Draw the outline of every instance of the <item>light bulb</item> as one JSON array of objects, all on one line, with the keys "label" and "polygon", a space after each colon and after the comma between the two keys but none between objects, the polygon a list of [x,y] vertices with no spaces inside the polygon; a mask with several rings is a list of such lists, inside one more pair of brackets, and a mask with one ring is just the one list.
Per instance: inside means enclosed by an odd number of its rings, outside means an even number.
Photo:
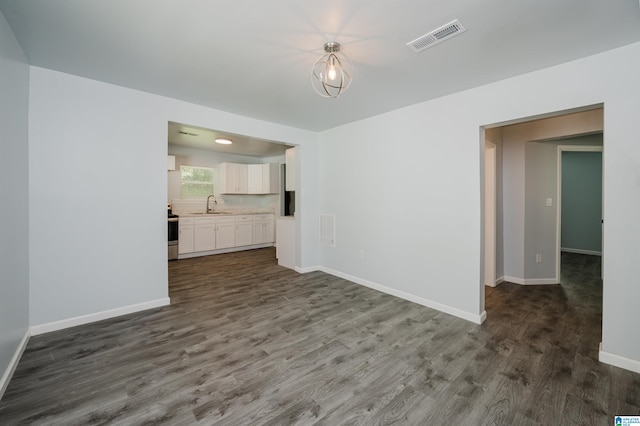
[{"label": "light bulb", "polygon": [[335,59],[332,54],[329,60],[329,66],[327,75],[330,80],[335,80],[337,75],[336,70],[335,63]]},{"label": "light bulb", "polygon": [[331,80],[335,80],[336,76],[336,74],[335,67],[331,67],[329,70],[328,74],[328,78]]}]

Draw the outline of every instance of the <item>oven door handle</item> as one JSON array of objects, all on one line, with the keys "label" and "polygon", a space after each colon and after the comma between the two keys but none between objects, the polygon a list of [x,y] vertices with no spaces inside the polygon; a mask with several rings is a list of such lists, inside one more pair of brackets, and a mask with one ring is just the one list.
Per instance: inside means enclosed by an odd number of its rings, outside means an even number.
[{"label": "oven door handle", "polygon": [[168,218],[168,222],[178,222],[179,220],[179,218]]}]

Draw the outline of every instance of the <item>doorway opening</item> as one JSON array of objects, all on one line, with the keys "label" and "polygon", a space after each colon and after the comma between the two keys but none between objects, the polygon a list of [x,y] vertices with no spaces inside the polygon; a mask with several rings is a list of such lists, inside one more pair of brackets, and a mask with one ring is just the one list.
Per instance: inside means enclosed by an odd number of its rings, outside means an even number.
[{"label": "doorway opening", "polygon": [[[559,145],[557,155],[558,179],[557,198],[558,202],[557,217],[557,238],[556,247],[557,265],[558,269],[556,274],[560,278],[563,253],[572,253],[599,256],[602,260],[603,212],[602,134],[597,134],[590,137],[597,145]],[[601,279],[603,267],[602,261],[600,260]]]},{"label": "doorway opening", "polygon": [[[481,157],[481,221],[482,225],[480,287],[481,311],[484,312],[484,302],[485,286],[495,287],[502,282],[524,285],[557,284],[560,279],[560,257],[559,234],[561,228],[559,223],[560,201],[558,193],[559,177],[557,146],[565,144],[567,139],[598,134],[602,137],[604,120],[603,105],[599,104],[480,127]],[[570,142],[576,145],[580,142]]]}]

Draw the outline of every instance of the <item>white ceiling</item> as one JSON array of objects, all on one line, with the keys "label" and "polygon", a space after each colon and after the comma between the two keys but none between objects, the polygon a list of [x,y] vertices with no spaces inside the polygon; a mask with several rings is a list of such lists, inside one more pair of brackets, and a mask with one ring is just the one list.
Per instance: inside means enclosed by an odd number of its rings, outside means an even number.
[{"label": "white ceiling", "polygon": [[[290,0],[0,0],[0,8],[14,31],[31,64],[89,78],[167,96],[263,120],[318,131],[444,95],[568,61],[640,40],[640,8],[637,0],[334,0],[312,1]],[[351,88],[338,99],[325,99],[313,92],[309,79],[312,63],[322,55],[325,41],[338,41],[354,64],[355,71]],[[467,31],[416,55],[405,44],[457,18]]]},{"label": "white ceiling", "polygon": [[[259,157],[274,157],[284,155],[286,149],[292,146],[281,143],[227,132],[219,131],[178,123],[169,122],[168,127],[168,141],[169,145],[180,146],[203,150],[219,152],[223,153]],[[232,145],[224,145],[215,143],[215,138],[224,138],[232,141]]]}]

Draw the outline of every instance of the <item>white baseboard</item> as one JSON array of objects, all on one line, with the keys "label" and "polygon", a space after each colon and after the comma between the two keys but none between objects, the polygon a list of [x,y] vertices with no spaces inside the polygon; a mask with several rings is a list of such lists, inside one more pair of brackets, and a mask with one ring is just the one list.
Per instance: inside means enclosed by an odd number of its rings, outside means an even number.
[{"label": "white baseboard", "polygon": [[299,268],[301,273],[316,271],[318,270],[344,279],[369,288],[430,308],[461,318],[474,323],[480,324],[486,320],[486,310],[479,315],[470,313],[456,308],[427,299],[399,290],[376,283],[354,276],[322,266],[315,266],[306,268]]},{"label": "white baseboard", "polygon": [[504,276],[500,276],[502,277],[497,278],[494,283],[489,284],[485,284],[485,286],[493,287],[494,288],[496,287],[503,282],[504,282]]},{"label": "white baseboard", "polygon": [[62,320],[49,323],[32,326],[30,328],[30,332],[32,336],[85,324],[111,318],[136,312],[168,305],[171,303],[169,297],[136,304],[94,313]]},{"label": "white baseboard", "polygon": [[316,271],[321,271],[323,270],[321,266],[317,265],[316,266],[304,267],[294,267],[295,270],[299,273],[303,274]]},{"label": "white baseboard", "polygon": [[30,331],[31,330],[27,329],[12,358],[0,381],[0,400],[1,400],[13,375],[23,353],[26,347],[30,337]]},{"label": "white baseboard", "polygon": [[600,342],[599,349],[599,361],[606,364],[632,371],[636,373],[640,373],[640,361],[638,361],[627,358],[611,353],[602,350],[602,342]]},{"label": "white baseboard", "polygon": [[525,285],[548,285],[559,284],[558,280],[554,278],[524,279],[516,277],[508,276],[504,276],[502,281],[504,281],[516,284]]},{"label": "white baseboard", "polygon": [[601,251],[597,251],[578,249],[561,247],[561,251],[564,252],[574,253],[579,254],[602,256],[602,252]]}]

